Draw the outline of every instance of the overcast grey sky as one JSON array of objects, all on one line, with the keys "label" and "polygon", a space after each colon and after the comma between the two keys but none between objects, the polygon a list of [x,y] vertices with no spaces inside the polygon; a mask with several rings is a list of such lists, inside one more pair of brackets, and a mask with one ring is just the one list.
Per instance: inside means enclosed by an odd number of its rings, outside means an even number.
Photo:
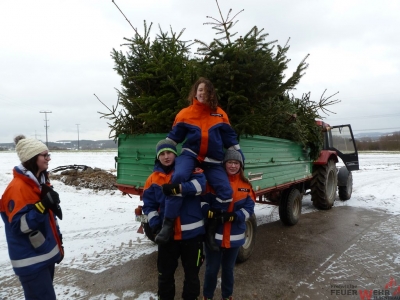
[{"label": "overcast grey sky", "polygon": [[[47,115],[48,141],[76,139],[79,130],[80,139],[108,139],[109,129],[106,120],[100,118],[98,111],[107,111],[95,97],[94,93],[109,106],[115,105],[117,100],[115,88],[120,88],[120,78],[113,69],[114,63],[109,54],[113,48],[127,50],[121,46],[124,37],[132,37],[135,33],[111,0],[15,0],[0,2],[0,143],[12,142],[17,133],[46,140],[45,115],[39,111],[52,111]],[[267,40],[276,40],[282,45],[290,38],[288,57],[292,60],[288,71],[288,75],[308,53],[309,68],[294,93],[298,95],[311,91],[312,99],[317,101],[326,88],[326,96],[338,92],[336,98],[342,101],[331,108],[338,114],[329,116],[324,120],[332,125],[351,123],[355,133],[374,131],[400,131],[400,1],[352,0],[247,0],[218,0],[224,16],[231,7],[234,13],[244,10],[238,17],[239,22],[235,27],[239,34],[245,34],[255,25],[269,33]],[[171,26],[176,31],[186,28],[183,38],[189,40],[196,38],[210,42],[216,32],[203,23],[208,22],[207,15],[220,18],[215,0],[194,1],[190,0],[150,0],[142,1],[114,0],[137,30],[143,33],[143,20],[154,23],[152,33],[158,33],[158,23],[165,31]]]}]

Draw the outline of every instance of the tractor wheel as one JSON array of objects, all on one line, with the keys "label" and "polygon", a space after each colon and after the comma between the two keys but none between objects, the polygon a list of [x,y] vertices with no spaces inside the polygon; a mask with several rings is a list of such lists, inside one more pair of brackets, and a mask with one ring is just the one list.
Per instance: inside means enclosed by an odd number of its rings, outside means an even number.
[{"label": "tractor wheel", "polygon": [[313,204],[316,208],[326,210],[330,209],[333,205],[335,200],[336,195],[337,183],[337,176],[336,165],[333,160],[329,160],[326,165],[315,165],[313,172],[313,178],[311,182],[311,199]]},{"label": "tractor wheel", "polygon": [[279,205],[279,213],[280,219],[283,224],[291,226],[297,223],[301,214],[302,200],[303,196],[298,189],[294,188],[283,193],[281,201]]},{"label": "tractor wheel", "polygon": [[155,237],[152,232],[151,227],[150,229],[149,223],[142,223],[143,228],[146,236],[153,242],[155,242]]},{"label": "tractor wheel", "polygon": [[347,180],[346,186],[339,186],[338,191],[339,189],[339,198],[343,201],[349,200],[351,198],[353,186],[353,181],[352,174],[353,173],[349,172]]},{"label": "tractor wheel", "polygon": [[240,263],[246,261],[251,255],[254,249],[255,245],[256,235],[257,223],[255,214],[253,214],[246,222],[245,239],[245,243],[240,247],[236,262]]}]

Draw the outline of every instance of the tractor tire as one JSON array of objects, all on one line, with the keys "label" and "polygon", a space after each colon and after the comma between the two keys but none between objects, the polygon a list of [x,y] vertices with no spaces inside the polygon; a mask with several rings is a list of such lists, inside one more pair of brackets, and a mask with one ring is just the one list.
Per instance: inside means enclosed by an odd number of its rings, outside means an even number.
[{"label": "tractor tire", "polygon": [[151,227],[150,229],[149,223],[142,223],[142,226],[144,230],[144,232],[148,239],[152,241],[153,242],[155,242],[155,237],[152,232]]},{"label": "tractor tire", "polygon": [[314,166],[313,177],[311,183],[311,199],[315,207],[319,209],[326,210],[331,209],[334,203],[336,195],[337,185],[337,173],[335,161],[330,159],[326,165],[318,165]]},{"label": "tractor tire", "polygon": [[344,186],[339,186],[338,190],[339,192],[339,196],[340,200],[345,201],[350,199],[352,194],[353,185],[353,181],[352,174],[353,173],[349,172],[347,180],[347,184]]},{"label": "tractor tire", "polygon": [[253,214],[246,222],[245,239],[245,243],[240,247],[236,262],[239,263],[245,262],[251,255],[254,249],[255,245],[256,235],[257,223],[255,214]]},{"label": "tractor tire", "polygon": [[302,200],[303,196],[299,190],[294,188],[283,193],[281,201],[279,205],[279,214],[281,222],[285,225],[291,226],[297,223],[301,214]]}]

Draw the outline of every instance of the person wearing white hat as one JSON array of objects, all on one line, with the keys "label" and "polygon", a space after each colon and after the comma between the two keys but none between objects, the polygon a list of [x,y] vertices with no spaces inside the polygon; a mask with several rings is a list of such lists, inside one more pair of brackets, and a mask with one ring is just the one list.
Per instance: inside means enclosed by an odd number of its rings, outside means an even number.
[{"label": "person wearing white hat", "polygon": [[4,223],[9,255],[13,269],[20,281],[24,291],[25,299],[34,299],[51,300],[56,299],[53,283],[55,264],[60,263],[64,256],[64,252],[61,233],[58,225],[57,218],[62,219],[59,195],[55,192],[50,184],[47,169],[51,159],[48,148],[45,144],[38,140],[19,135],[14,139],[17,154],[21,163],[13,168],[13,178],[4,192],[0,200],[0,213]]}]

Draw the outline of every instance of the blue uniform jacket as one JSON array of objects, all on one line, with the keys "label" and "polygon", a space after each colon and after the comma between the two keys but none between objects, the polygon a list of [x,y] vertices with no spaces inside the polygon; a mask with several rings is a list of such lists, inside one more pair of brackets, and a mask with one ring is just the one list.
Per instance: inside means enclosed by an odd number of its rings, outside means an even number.
[{"label": "blue uniform jacket", "polygon": [[63,255],[63,251],[61,241],[61,236],[55,215],[50,211],[44,214],[37,212],[34,208],[34,203],[40,200],[40,191],[39,184],[27,175],[16,166],[13,171],[14,178],[7,187],[0,201],[0,206],[1,216],[4,222],[9,255],[15,274],[19,276],[28,275],[38,272],[52,264],[60,261]]},{"label": "blue uniform jacket", "polygon": [[[227,210],[229,212],[235,212],[237,217],[235,221],[231,222],[227,222],[218,226],[215,237],[216,242],[220,247],[229,248],[239,247],[243,245],[245,241],[245,237],[246,221],[251,217],[254,212],[255,202],[255,194],[252,188],[251,184],[241,181],[239,173],[237,174],[228,176],[233,192],[233,199]],[[209,192],[203,196],[202,209],[205,215],[210,207],[218,207],[218,201],[213,193]]]},{"label": "blue uniform jacket", "polygon": [[[175,218],[174,231],[174,240],[184,240],[192,238],[205,233],[204,222],[201,207],[201,199],[199,195],[205,190],[206,180],[204,175],[201,169],[196,169],[188,182],[181,183],[182,187],[181,195],[183,199],[179,217]],[[152,174],[147,179],[144,187],[143,198],[143,213],[148,216],[149,225],[153,228],[162,224],[164,218],[165,202],[166,197],[162,191],[161,184],[170,183],[173,171],[166,175],[161,167],[161,163],[157,161]]]}]

